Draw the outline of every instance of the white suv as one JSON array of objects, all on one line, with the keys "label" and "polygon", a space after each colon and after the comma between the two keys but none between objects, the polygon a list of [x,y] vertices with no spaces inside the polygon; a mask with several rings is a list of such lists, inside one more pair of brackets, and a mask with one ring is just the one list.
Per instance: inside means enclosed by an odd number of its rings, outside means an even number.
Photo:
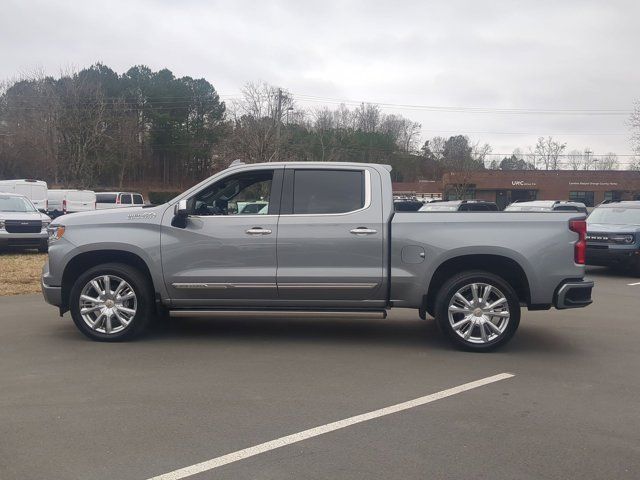
[{"label": "white suv", "polygon": [[103,209],[139,206],[144,205],[144,201],[143,197],[140,193],[128,192],[96,192],[96,209]]},{"label": "white suv", "polygon": [[29,199],[22,195],[7,193],[0,193],[0,251],[9,248],[36,248],[42,252],[46,252],[48,235],[47,229],[51,221],[48,216],[40,212]]}]

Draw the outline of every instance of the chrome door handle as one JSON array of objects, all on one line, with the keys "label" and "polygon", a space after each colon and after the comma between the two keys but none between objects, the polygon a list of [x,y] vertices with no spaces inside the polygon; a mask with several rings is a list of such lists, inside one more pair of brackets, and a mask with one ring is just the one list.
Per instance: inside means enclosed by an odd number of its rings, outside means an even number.
[{"label": "chrome door handle", "polygon": [[267,235],[272,233],[272,230],[268,229],[264,229],[259,227],[254,227],[247,230],[246,229],[246,234],[253,235]]},{"label": "chrome door handle", "polygon": [[374,229],[370,229],[366,227],[360,227],[350,230],[351,235],[352,234],[357,235],[367,235],[376,234],[377,230]]}]

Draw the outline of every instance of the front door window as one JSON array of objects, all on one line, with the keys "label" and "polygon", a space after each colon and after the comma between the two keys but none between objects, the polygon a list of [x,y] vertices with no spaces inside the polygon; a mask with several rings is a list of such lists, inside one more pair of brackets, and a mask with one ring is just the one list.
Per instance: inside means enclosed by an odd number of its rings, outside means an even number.
[{"label": "front door window", "polygon": [[190,208],[194,215],[202,216],[227,215],[265,215],[269,213],[270,205],[271,188],[273,177],[273,169],[263,171],[252,171],[230,176],[218,182],[198,193],[190,202]]}]

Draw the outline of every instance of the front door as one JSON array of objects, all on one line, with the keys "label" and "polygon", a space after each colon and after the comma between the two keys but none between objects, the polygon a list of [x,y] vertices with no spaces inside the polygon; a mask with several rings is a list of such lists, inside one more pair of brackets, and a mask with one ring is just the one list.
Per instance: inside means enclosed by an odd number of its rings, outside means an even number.
[{"label": "front door", "polygon": [[304,166],[285,169],[281,212],[278,228],[278,272],[277,276],[279,299],[313,307],[366,306],[379,306],[384,304],[383,267],[385,225],[382,218],[382,210],[371,207],[373,198],[377,206],[381,204],[381,191],[372,189],[372,176],[377,176],[375,184],[379,185],[377,170],[365,167],[361,169],[351,168],[320,169]]},{"label": "front door", "polygon": [[278,233],[278,218],[282,173],[282,168],[260,168],[227,175],[204,187],[187,200],[189,215],[184,223],[176,222],[171,211],[167,211],[163,219],[161,250],[163,270],[166,285],[174,306],[193,305],[211,306],[222,305],[249,305],[277,298],[276,277],[276,241]]}]

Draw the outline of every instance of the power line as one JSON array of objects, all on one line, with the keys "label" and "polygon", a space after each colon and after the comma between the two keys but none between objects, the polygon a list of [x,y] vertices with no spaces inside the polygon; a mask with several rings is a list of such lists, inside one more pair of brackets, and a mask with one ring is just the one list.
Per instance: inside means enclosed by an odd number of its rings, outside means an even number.
[{"label": "power line", "polygon": [[423,110],[439,112],[464,113],[484,113],[507,114],[526,114],[551,115],[629,115],[632,111],[624,109],[551,109],[529,108],[497,108],[491,107],[424,105],[368,101],[362,100],[344,99],[301,94],[291,94],[297,99],[308,102],[353,105],[371,104],[376,105],[382,108],[391,108],[417,110]]}]

